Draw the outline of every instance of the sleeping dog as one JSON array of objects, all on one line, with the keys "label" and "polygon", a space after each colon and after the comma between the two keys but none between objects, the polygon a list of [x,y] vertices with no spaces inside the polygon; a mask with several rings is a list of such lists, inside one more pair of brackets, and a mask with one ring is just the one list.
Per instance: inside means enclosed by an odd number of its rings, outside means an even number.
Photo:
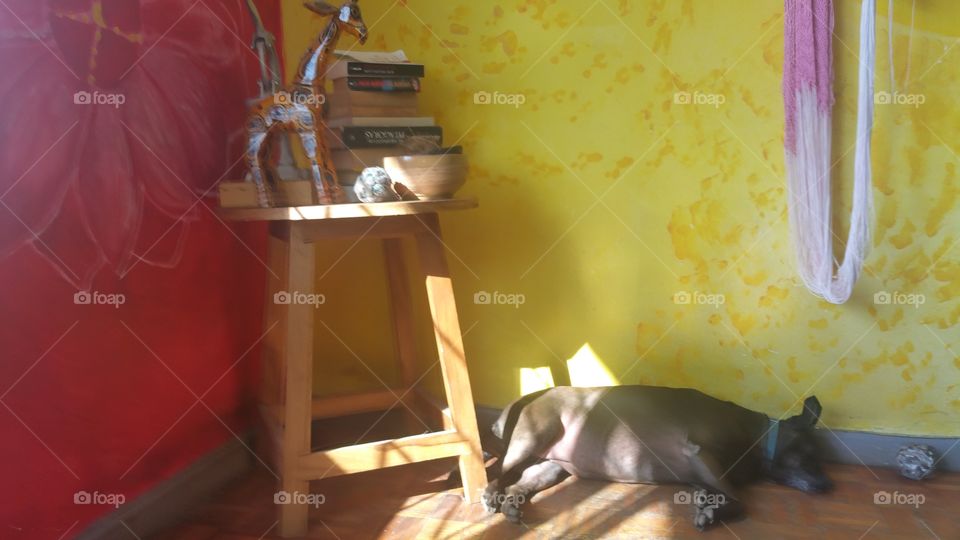
[{"label": "sleeping dog", "polygon": [[817,461],[813,429],[819,418],[822,406],[814,396],[806,399],[801,415],[778,421],[726,401],[718,400],[695,390],[635,385],[597,388],[557,387],[527,395],[506,407],[492,428],[497,448],[490,449],[499,457],[481,501],[489,512],[502,512],[509,521],[519,521],[522,515],[520,507],[536,493],[555,485],[571,475],[583,478],[630,483],[688,483],[696,488],[694,524],[700,531],[720,521],[734,519],[744,512],[733,487],[764,477],[805,492],[820,493],[833,487]]}]

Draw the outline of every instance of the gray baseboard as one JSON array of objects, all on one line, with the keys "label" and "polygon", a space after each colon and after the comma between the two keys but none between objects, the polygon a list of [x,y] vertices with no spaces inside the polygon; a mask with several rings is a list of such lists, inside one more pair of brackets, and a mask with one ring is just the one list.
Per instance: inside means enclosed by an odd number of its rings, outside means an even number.
[{"label": "gray baseboard", "polygon": [[904,446],[912,444],[924,444],[933,448],[937,456],[937,470],[946,471],[960,471],[960,438],[941,438],[910,436],[851,431],[818,429],[817,432],[827,461],[873,467],[896,467],[896,457],[899,450]]},{"label": "gray baseboard", "polygon": [[203,456],[183,470],[154,487],[134,500],[128,502],[115,511],[97,520],[75,538],[78,540],[114,540],[124,538],[146,538],[177,523],[223,488],[227,484],[250,470],[253,458],[248,449],[250,436],[242,440],[236,438]]},{"label": "gray baseboard", "polygon": [[[817,429],[817,431],[826,460],[831,462],[876,467],[896,467],[896,455],[901,447],[911,444],[924,444],[934,448],[939,460],[936,469],[944,471],[960,471],[960,438],[933,438],[854,431]],[[494,407],[478,405],[476,409],[482,437],[489,431],[489,426],[499,417],[501,409]]]}]

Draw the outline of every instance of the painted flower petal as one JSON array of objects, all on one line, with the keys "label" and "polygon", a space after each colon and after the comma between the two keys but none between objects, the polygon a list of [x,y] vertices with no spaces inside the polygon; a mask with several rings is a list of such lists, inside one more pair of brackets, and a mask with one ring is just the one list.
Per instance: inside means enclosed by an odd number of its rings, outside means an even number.
[{"label": "painted flower petal", "polygon": [[131,256],[131,252],[140,224],[143,194],[141,186],[135,177],[130,156],[129,133],[121,121],[122,108],[100,105],[96,105],[89,126],[90,133],[95,135],[87,139],[81,155],[78,188],[79,197],[84,205],[84,213],[94,239],[109,263],[117,267],[123,267]]},{"label": "painted flower petal", "polygon": [[[188,61],[174,57],[166,50],[154,50],[128,77],[127,86],[137,89],[125,105],[124,117],[130,119],[129,127],[136,136],[130,149],[138,180],[143,183],[148,199],[171,217],[179,217],[191,207],[203,189],[215,180],[217,166],[223,161],[224,145],[222,129],[216,129],[213,123],[216,107],[215,94],[210,90],[202,72]],[[178,74],[176,82],[152,73],[171,73],[174,69]]]},{"label": "painted flower petal", "polygon": [[27,97],[15,87],[5,94],[5,101],[11,105],[0,109],[0,188],[0,255],[8,253],[44,230],[56,215],[68,185],[75,180],[78,149],[84,136],[84,120],[90,113],[89,107],[74,105],[72,78],[57,61],[35,64],[34,68],[24,72],[21,76],[46,81],[38,91]]},{"label": "painted flower petal", "polygon": [[[134,252],[137,258],[150,265],[168,268],[174,267],[181,259],[186,241],[186,235],[190,228],[190,220],[171,218],[148,201],[144,206],[144,215]],[[197,204],[197,211],[204,211],[200,208],[201,202]]]},{"label": "painted flower petal", "polygon": [[252,33],[249,18],[240,4],[227,1],[161,0],[141,0],[143,19],[150,22],[145,28],[147,43],[169,29],[163,41],[166,46],[192,56],[207,70],[214,68],[236,69],[244,54],[251,55],[248,42]]},{"label": "painted flower petal", "polygon": [[31,245],[34,249],[51,263],[64,278],[80,290],[90,290],[94,276],[107,262],[100,247],[93,237],[88,224],[83,203],[77,192],[77,185],[74,183],[66,195],[58,213],[50,224]]}]

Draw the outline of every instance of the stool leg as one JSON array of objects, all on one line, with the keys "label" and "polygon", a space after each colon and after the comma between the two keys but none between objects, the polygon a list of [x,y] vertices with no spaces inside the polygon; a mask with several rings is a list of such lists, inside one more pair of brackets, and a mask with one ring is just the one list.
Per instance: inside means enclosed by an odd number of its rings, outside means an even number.
[{"label": "stool leg", "polygon": [[268,261],[270,272],[267,276],[268,285],[264,297],[264,330],[273,329],[267,332],[262,341],[261,378],[259,389],[259,400],[263,431],[263,436],[257,438],[256,452],[276,468],[280,467],[283,458],[279,451],[282,435],[283,417],[279,416],[284,404],[284,377],[286,322],[285,306],[276,304],[274,300],[275,294],[288,289],[288,276],[289,244],[287,239],[273,233],[268,236]]},{"label": "stool leg", "polygon": [[437,214],[429,214],[421,217],[429,231],[417,234],[418,251],[422,270],[424,274],[447,400],[455,429],[470,443],[470,452],[460,456],[459,462],[465,498],[468,503],[477,502],[481,491],[486,485],[486,474],[483,461],[475,410],[465,357],[453,290],[440,230]]},{"label": "stool leg", "polygon": [[403,399],[406,406],[413,414],[404,416],[410,430],[414,433],[424,429],[422,422],[430,422],[435,411],[425,408],[412,388],[418,377],[416,334],[412,300],[402,239],[398,238],[385,238],[382,243],[388,286],[390,294],[390,309],[399,370],[399,378],[405,393]]},{"label": "stool leg", "polygon": [[383,248],[391,300],[391,313],[393,321],[396,345],[398,350],[400,379],[404,387],[410,387],[417,379],[415,329],[411,296],[403,250],[402,240],[398,238],[388,238],[383,240]]},{"label": "stool leg", "polygon": [[[281,490],[290,493],[308,494],[309,484],[299,469],[299,458],[310,453],[313,364],[314,309],[310,304],[291,302],[285,306],[287,319],[285,376],[284,423],[282,447]],[[299,226],[291,225],[289,237],[289,261],[287,272],[288,294],[309,294],[315,289],[315,251],[313,245],[304,241]],[[306,535],[308,528],[308,506],[304,504],[282,504],[280,508],[280,534],[284,537],[301,537]]]}]

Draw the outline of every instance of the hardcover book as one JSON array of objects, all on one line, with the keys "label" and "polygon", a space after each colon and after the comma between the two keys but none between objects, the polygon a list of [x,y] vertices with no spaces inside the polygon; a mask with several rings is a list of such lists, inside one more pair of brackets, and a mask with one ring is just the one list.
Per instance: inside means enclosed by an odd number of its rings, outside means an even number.
[{"label": "hardcover book", "polygon": [[348,126],[352,126],[373,127],[377,126],[398,127],[413,127],[434,126],[435,122],[433,117],[419,117],[415,116],[407,117],[342,117],[329,119],[326,123],[329,128],[338,128]]},{"label": "hardcover book", "polygon": [[328,140],[331,148],[372,148],[398,146],[403,144],[409,137],[421,137],[434,142],[438,146],[442,146],[443,140],[443,131],[441,126],[405,127],[377,126],[366,127],[354,126],[341,127],[328,130]]},{"label": "hardcover book", "polygon": [[421,88],[420,79],[411,77],[407,78],[402,77],[394,78],[364,77],[355,77],[349,76],[334,81],[335,90],[339,92],[341,87],[345,89],[358,92],[383,93],[411,93],[420,92]]},{"label": "hardcover book", "polygon": [[334,80],[350,76],[359,77],[411,77],[420,78],[424,77],[425,72],[423,64],[414,64],[409,62],[402,50],[391,52],[381,52],[335,51],[337,59],[328,71],[328,78]]},{"label": "hardcover book", "polygon": [[339,118],[374,117],[409,117],[417,115],[419,111],[417,105],[409,106],[360,105],[343,105],[331,104],[328,110],[328,119],[334,120]]},{"label": "hardcover book", "polygon": [[345,79],[340,79],[334,83],[333,91],[327,95],[326,103],[333,107],[360,106],[407,107],[416,108],[418,104],[418,94],[414,92],[399,92],[361,91],[351,90],[348,86]]}]

